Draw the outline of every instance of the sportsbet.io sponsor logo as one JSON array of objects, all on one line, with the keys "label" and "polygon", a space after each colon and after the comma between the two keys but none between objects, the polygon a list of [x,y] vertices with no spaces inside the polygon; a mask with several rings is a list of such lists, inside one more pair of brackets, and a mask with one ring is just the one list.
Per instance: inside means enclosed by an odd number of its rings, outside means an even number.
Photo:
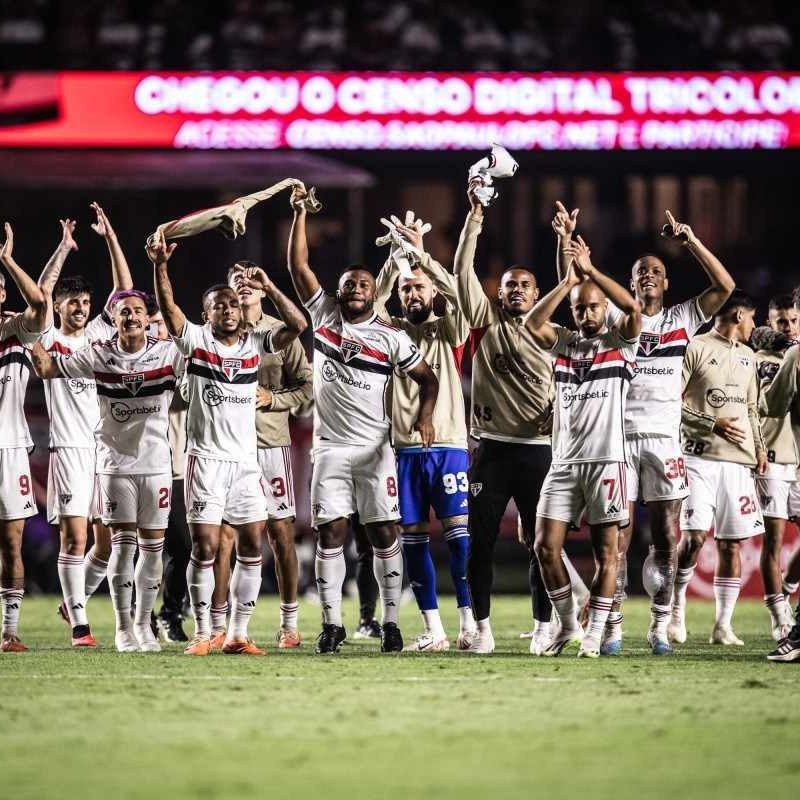
[{"label": "sportsbet.io sponsor logo", "polygon": [[601,400],[607,398],[610,393],[606,390],[598,390],[582,392],[574,392],[566,387],[562,389],[561,396],[562,406],[569,409],[576,401],[581,402],[589,400]]},{"label": "sportsbet.io sponsor logo", "polygon": [[117,422],[124,423],[128,422],[131,417],[157,413],[161,410],[161,405],[147,406],[131,406],[124,402],[111,402],[111,415]]},{"label": "sportsbet.io sponsor logo", "polygon": [[254,399],[250,396],[226,395],[220,389],[212,385],[206,385],[202,391],[202,400],[208,405],[214,407],[218,406],[224,403],[239,405],[249,405]]},{"label": "sportsbet.io sponsor logo", "polygon": [[326,359],[322,366],[321,372],[323,379],[327,382],[338,381],[351,387],[368,391],[372,388],[370,384],[355,380],[349,376],[339,371],[331,360]]},{"label": "sportsbet.io sponsor logo", "polygon": [[721,408],[727,404],[732,404],[747,405],[747,397],[728,395],[724,390],[717,388],[712,388],[706,391],[706,400],[709,405],[716,409]]},{"label": "sportsbet.io sponsor logo", "polygon": [[85,391],[90,389],[93,390],[97,387],[94,381],[88,380],[81,378],[77,378],[75,379],[68,379],[67,384],[70,391],[75,394],[80,394]]}]

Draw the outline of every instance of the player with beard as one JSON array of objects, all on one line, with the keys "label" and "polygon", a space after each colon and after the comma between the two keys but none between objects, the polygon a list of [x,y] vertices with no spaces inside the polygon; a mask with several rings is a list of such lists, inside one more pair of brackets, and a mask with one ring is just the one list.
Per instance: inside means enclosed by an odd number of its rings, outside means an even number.
[{"label": "player with beard", "polygon": [[[665,265],[655,255],[644,255],[633,264],[630,287],[642,309],[642,331],[636,361],[636,373],[628,393],[625,414],[625,426],[629,455],[627,482],[633,520],[633,504],[640,495],[647,506],[660,589],[652,599],[650,628],[646,637],[653,654],[670,654],[667,630],[679,535],[678,519],[682,500],[688,493],[685,468],[678,435],[680,423],[681,369],[686,348],[701,326],[721,307],[734,288],[733,280],[722,264],[699,240],[688,225],[680,223],[667,211],[667,222],[662,233],[683,243],[699,263],[710,280],[710,286],[698,296],[673,306],[663,305],[669,282]],[[627,575],[627,552],[633,528],[631,524],[621,530],[619,550],[620,564],[613,606],[603,640],[602,650],[605,655],[620,654],[622,647],[622,611]],[[559,241],[559,268],[563,272],[566,258],[564,254],[576,225],[577,209],[570,214],[559,201],[553,225]],[[609,326],[617,323],[621,311],[609,303]]]},{"label": "player with beard", "polygon": [[[5,222],[5,240],[0,249],[0,262],[14,281],[28,308],[16,315],[0,317],[0,438],[0,604],[2,608],[2,636],[0,652],[23,652],[28,649],[20,640],[18,634],[19,615],[24,592],[24,572],[21,550],[21,542],[25,520],[37,513],[33,492],[28,453],[33,444],[24,413],[25,394],[30,373],[30,363],[27,348],[39,338],[46,325],[47,303],[38,285],[17,263],[13,256],[14,238],[11,226]],[[0,308],[6,299],[5,277],[0,273]]]},{"label": "player with beard", "polygon": [[395,524],[398,519],[398,485],[394,454],[389,441],[390,420],[385,395],[394,371],[407,375],[419,385],[419,412],[410,427],[419,434],[421,446],[427,448],[436,440],[432,420],[438,392],[438,381],[407,334],[378,318],[374,309],[375,279],[362,267],[349,268],[339,277],[336,297],[326,295],[308,261],[304,191],[295,187],[290,201],[294,212],[288,251],[288,266],[297,294],[310,314],[314,330],[314,418],[313,471],[311,488],[312,524],[319,531],[315,571],[322,608],[323,628],[317,640],[316,653],[337,653],[346,636],[341,607],[346,566],[343,549],[348,530],[348,518],[357,511],[373,548],[373,565],[382,603],[381,652],[396,652],[404,648],[397,620],[402,583],[403,560]]},{"label": "player with beard", "polygon": [[[168,410],[178,376],[183,372],[183,359],[173,343],[147,336],[149,321],[144,293],[129,289],[115,294],[112,316],[117,333],[108,341],[100,342],[68,354],[52,356],[38,342],[31,353],[35,370],[44,379],[95,380],[100,410],[100,423],[96,430],[97,461],[103,522],[111,528],[111,553],[108,565],[108,581],[116,619],[115,644],[119,652],[143,651],[156,652],[161,649],[151,627],[151,616],[161,582],[163,539],[170,507],[170,452],[168,440]],[[136,585],[136,615],[131,623],[132,590]],[[134,571],[134,558],[138,545],[139,557]]]},{"label": "player with beard", "polygon": [[[550,466],[552,417],[552,365],[550,354],[536,343],[525,323],[539,294],[535,276],[524,267],[511,267],[502,274],[497,299],[487,297],[474,269],[475,252],[484,217],[483,207],[473,192],[478,185],[472,181],[468,186],[470,209],[460,237],[454,263],[458,305],[470,328],[470,345],[473,355],[470,436],[479,441],[468,473],[470,541],[468,580],[478,632],[468,647],[469,652],[492,653],[495,645],[490,622],[490,609],[493,578],[493,555],[500,523],[509,501],[513,498],[520,513],[524,530],[532,542],[538,493]],[[552,608],[538,572],[538,563],[532,554],[532,587],[536,609],[536,627],[530,650],[539,653],[549,641]]]},{"label": "player with beard", "polygon": [[148,245],[147,253],[154,265],[156,296],[167,327],[181,353],[187,358],[187,449],[185,499],[192,538],[192,552],[187,577],[195,623],[195,635],[184,653],[203,657],[211,651],[210,611],[213,591],[213,568],[224,520],[236,530],[236,562],[231,581],[232,614],[230,626],[221,649],[226,654],[261,655],[265,653],[248,638],[248,625],[257,601],[261,584],[262,535],[267,518],[266,494],[257,458],[255,415],[258,366],[264,355],[282,350],[304,330],[307,324],[298,308],[274,286],[261,268],[239,269],[234,277],[239,292],[245,287],[263,291],[273,303],[284,323],[269,330],[242,331],[242,312],[236,290],[225,284],[215,284],[202,293],[204,326],[189,322],[175,301],[167,266],[177,244],[167,246],[163,238]]},{"label": "player with beard", "polygon": [[[273,552],[280,600],[280,629],[277,636],[279,650],[300,647],[298,627],[298,563],[294,537],[295,508],[289,418],[291,410],[309,402],[312,397],[312,371],[300,340],[295,339],[277,353],[262,356],[258,372],[256,423],[258,460],[267,492],[268,517],[267,532]],[[279,319],[265,314],[262,305],[265,296],[262,290],[235,282],[235,278],[244,269],[257,267],[252,261],[239,260],[228,270],[227,279],[239,298],[244,327],[249,330],[270,330],[283,324]],[[215,566],[215,585],[211,611],[212,619],[212,647],[221,646],[224,635],[228,601],[229,565],[233,541],[232,532],[225,531],[221,539],[220,549]]]},{"label": "player with beard", "polygon": [[[439,381],[439,392],[433,416],[435,439],[430,447],[423,447],[420,435],[411,429],[420,404],[417,383],[403,375],[395,376],[392,387],[392,438],[396,450],[403,548],[410,582],[423,618],[424,631],[408,649],[423,652],[447,650],[450,645],[438,611],[435,568],[430,554],[429,519],[431,506],[441,524],[450,555],[450,570],[455,590],[459,619],[458,647],[463,650],[475,636],[475,625],[466,577],[469,542],[468,517],[468,467],[467,434],[460,372],[463,349],[469,330],[463,315],[458,311],[454,277],[423,251],[422,234],[414,227],[398,225],[396,230],[422,253],[419,266],[413,270],[413,277],[398,274],[397,264],[390,257],[376,279],[376,303],[383,305],[390,295],[396,279],[403,317],[391,317],[391,323],[408,334]],[[440,292],[446,303],[445,313],[438,317],[433,311],[433,298]]]},{"label": "player with beard", "polygon": [[800,333],[800,315],[790,295],[780,295],[770,300],[767,326],[755,330],[751,338],[756,354],[760,393],[759,408],[768,464],[765,474],[755,479],[764,518],[765,532],[760,564],[765,594],[763,599],[770,614],[773,639],[780,641],[787,637],[794,621],[789,602],[784,593],[785,582],[781,575],[781,552],[786,521],[800,517],[800,485],[797,480],[798,450],[796,434],[799,430],[797,408],[797,340]]},{"label": "player with beard", "polygon": [[688,346],[682,369],[682,406],[681,437],[690,491],[681,508],[680,520],[681,538],[674,586],[671,637],[680,642],[686,639],[685,616],[686,591],[695,569],[699,553],[712,526],[717,548],[717,562],[713,584],[716,606],[716,617],[709,643],[730,646],[743,644],[732,629],[732,617],[741,586],[741,541],[764,533],[764,524],[752,472],[755,467],[757,476],[764,476],[768,462],[758,414],[758,382],[754,354],[747,345],[754,328],[755,303],[746,294],[736,289],[723,307],[717,311],[712,330],[695,338]]},{"label": "player with beard", "polygon": [[[111,534],[99,518],[98,489],[95,477],[96,455],[95,430],[100,421],[95,382],[90,379],[45,381],[44,390],[50,419],[48,489],[48,521],[60,529],[59,576],[64,600],[58,610],[72,628],[72,645],[76,647],[97,645],[88,626],[86,603],[105,575],[111,548]],[[59,278],[68,253],[78,248],[72,236],[76,223],[67,220],[62,222],[63,239],[38,280],[48,306],[48,328],[40,342],[51,354],[68,355],[94,342],[108,340],[114,333],[107,306],[100,315],[90,319],[92,287],[82,276]],[[112,227],[102,208],[97,203],[91,203],[98,220],[91,227],[106,240],[111,259],[113,286],[112,294],[132,288],[132,281],[126,260]],[[89,518],[94,522],[95,552],[91,557],[84,557]],[[50,327],[54,313],[58,315],[59,327]]]},{"label": "player with beard", "polygon": [[[548,591],[559,618],[560,628],[543,655],[556,656],[572,641],[581,637],[569,576],[560,556],[568,529],[583,516],[588,522],[596,566],[588,607],[588,628],[580,643],[579,657],[599,657],[601,640],[611,606],[616,582],[619,528],[628,522],[626,479],[626,445],[623,415],[628,387],[633,377],[641,322],[641,306],[623,287],[593,266],[587,245],[579,238],[564,245],[569,262],[564,279],[535,306],[526,324],[540,346],[549,348],[557,356],[555,367],[556,396],[553,441],[553,462],[541,491],[537,512],[535,547]],[[577,333],[549,322],[552,315],[568,295]],[[615,327],[608,328],[606,318],[610,301],[624,314]]]}]

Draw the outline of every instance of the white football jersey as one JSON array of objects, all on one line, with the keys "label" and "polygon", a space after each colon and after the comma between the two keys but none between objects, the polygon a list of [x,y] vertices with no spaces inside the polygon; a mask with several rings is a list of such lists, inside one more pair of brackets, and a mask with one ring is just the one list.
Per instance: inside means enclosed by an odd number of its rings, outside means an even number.
[{"label": "white football jersey", "polygon": [[28,331],[24,326],[21,314],[12,317],[0,319],[0,448],[32,447],[33,444],[24,411],[25,395],[31,368],[30,356],[27,348],[40,338],[41,334]]},{"label": "white football jersey", "polygon": [[634,375],[638,339],[627,340],[614,328],[588,339],[581,334],[559,326],[554,326],[558,338],[552,350],[557,355],[554,374],[556,390],[552,463],[606,462],[611,461],[622,462],[626,460],[623,413],[630,383]]},{"label": "white football jersey", "polygon": [[355,324],[344,320],[337,302],[320,289],[306,304],[314,329],[314,444],[333,442],[348,444],[373,444],[388,440],[390,417],[386,403],[386,393],[394,368],[405,374],[422,361],[422,355],[407,334],[382,320],[375,314],[366,321]]},{"label": "white football jersey", "polygon": [[97,474],[152,475],[171,473],[171,461],[168,437],[168,413],[177,378],[183,372],[183,358],[173,342],[147,337],[146,346],[134,354],[121,350],[116,336],[109,341],[94,344],[67,356],[58,356],[56,361],[65,379],[95,379],[100,412],[100,423],[97,429]]},{"label": "white football jersey", "polygon": [[[44,381],[44,390],[50,422],[49,448],[64,447],[95,448],[95,433],[100,417],[95,380],[81,377],[62,380]],[[78,336],[67,336],[54,326],[42,335],[41,343],[51,354],[63,356],[70,355],[92,343],[109,339],[109,325],[101,316],[97,316],[88,323]]]},{"label": "white football jersey", "polygon": [[189,409],[187,413],[187,454],[218,460],[257,462],[257,440],[255,424],[255,410],[258,370],[262,355],[271,353],[272,330],[247,331],[241,334],[235,345],[227,346],[215,339],[209,324],[201,326],[187,321],[181,335],[173,340],[187,360],[186,366]]},{"label": "white football jersey", "polygon": [[[661,312],[652,316],[642,315],[642,327],[637,355],[635,375],[628,392],[625,419],[626,433],[660,434],[677,437],[681,423],[682,365],[687,346],[698,330],[708,319],[700,309],[697,297],[674,306],[662,308]],[[608,324],[614,324],[622,312],[609,301]]]}]

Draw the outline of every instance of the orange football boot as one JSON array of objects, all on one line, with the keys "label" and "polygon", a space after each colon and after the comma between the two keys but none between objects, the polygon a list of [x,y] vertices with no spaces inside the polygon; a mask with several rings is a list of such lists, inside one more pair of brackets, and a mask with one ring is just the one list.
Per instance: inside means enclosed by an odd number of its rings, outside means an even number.
[{"label": "orange football boot", "polygon": [[0,646],[0,651],[5,652],[11,652],[15,653],[26,652],[30,649],[22,643],[18,636],[12,635],[2,639]]},{"label": "orange football boot", "polygon": [[210,638],[210,647],[211,651],[217,651],[222,649],[226,636],[226,632],[223,628],[222,630],[213,631]]},{"label": "orange football boot", "polygon": [[301,645],[301,638],[298,630],[293,629],[281,628],[277,637],[279,649],[290,649],[299,648]]},{"label": "orange football boot", "polygon": [[79,648],[94,648],[98,646],[98,643],[92,634],[90,632],[82,637],[72,637],[72,647]]},{"label": "orange football boot", "polygon": [[260,648],[248,638],[243,640],[235,640],[227,641],[222,647],[223,654],[233,654],[244,655],[261,656],[265,656],[265,650]]},{"label": "orange football boot", "polygon": [[206,656],[211,652],[210,639],[206,636],[194,636],[187,646],[184,650],[184,654],[194,656]]}]

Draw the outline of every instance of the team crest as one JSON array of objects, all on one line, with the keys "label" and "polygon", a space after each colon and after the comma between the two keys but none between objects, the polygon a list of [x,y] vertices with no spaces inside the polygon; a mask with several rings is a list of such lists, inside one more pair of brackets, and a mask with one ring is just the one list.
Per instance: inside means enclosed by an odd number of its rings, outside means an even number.
[{"label": "team crest", "polygon": [[222,361],[222,370],[228,381],[232,381],[242,368],[242,359],[224,358]]},{"label": "team crest", "polygon": [[341,342],[341,350],[343,358],[346,363],[359,354],[362,349],[362,345],[354,341],[343,338]]},{"label": "team crest", "polygon": [[739,355],[737,359],[739,364],[744,368],[749,368],[751,364],[751,358],[746,355]]},{"label": "team crest", "polygon": [[481,491],[483,487],[482,482],[477,483],[470,483],[470,492],[473,497],[478,497],[477,496]]},{"label": "team crest", "polygon": [[593,363],[593,359],[572,359],[571,364],[572,369],[576,374],[580,381],[583,381],[588,371],[591,367]]},{"label": "team crest", "polygon": [[659,333],[647,332],[640,333],[639,350],[643,355],[648,356],[661,344],[661,336]]},{"label": "team crest", "polygon": [[423,326],[423,337],[429,340],[435,340],[437,333],[437,323],[431,323]]},{"label": "team crest", "polygon": [[143,385],[144,379],[144,373],[139,373],[137,374],[122,375],[122,383],[128,390],[132,396],[136,396]]},{"label": "team crest", "polygon": [[62,505],[67,505],[71,502],[72,498],[72,494],[63,494],[63,493],[59,495],[60,501]]}]

